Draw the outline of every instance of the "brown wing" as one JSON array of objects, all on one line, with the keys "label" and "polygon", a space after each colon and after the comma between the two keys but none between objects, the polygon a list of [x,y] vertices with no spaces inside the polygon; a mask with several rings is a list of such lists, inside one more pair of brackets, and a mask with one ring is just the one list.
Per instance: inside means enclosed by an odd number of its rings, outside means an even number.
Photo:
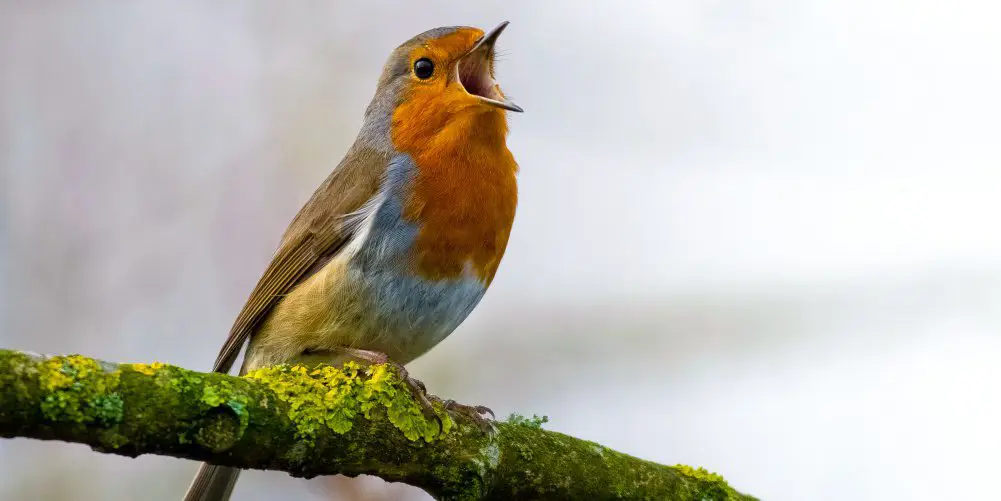
[{"label": "brown wing", "polygon": [[352,148],[341,162],[315,192],[289,225],[275,254],[234,323],[228,337],[217,358],[213,370],[228,373],[241,349],[259,323],[282,296],[318,270],[342,249],[355,230],[355,225],[348,216],[357,211],[377,193],[388,162],[386,156],[372,150],[361,148]]}]

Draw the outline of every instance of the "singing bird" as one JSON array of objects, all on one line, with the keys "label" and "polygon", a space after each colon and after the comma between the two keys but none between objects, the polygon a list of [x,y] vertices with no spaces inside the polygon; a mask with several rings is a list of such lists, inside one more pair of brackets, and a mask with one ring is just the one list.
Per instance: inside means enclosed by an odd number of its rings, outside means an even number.
[{"label": "singing bird", "polygon": [[[488,33],[473,27],[446,27],[429,30],[398,46],[387,59],[357,138],[344,157],[290,223],[272,259],[234,323],[213,370],[228,373],[243,346],[247,346],[241,372],[283,363],[338,364],[348,361],[407,364],[441,342],[469,315],[491,284],[507,245],[517,205],[516,163],[506,144],[508,111],[523,111],[504,96],[494,78],[495,41],[507,25],[505,21]],[[203,464],[186,494],[185,501],[223,501],[228,499],[240,470]],[[419,397],[424,390],[406,375]]]}]

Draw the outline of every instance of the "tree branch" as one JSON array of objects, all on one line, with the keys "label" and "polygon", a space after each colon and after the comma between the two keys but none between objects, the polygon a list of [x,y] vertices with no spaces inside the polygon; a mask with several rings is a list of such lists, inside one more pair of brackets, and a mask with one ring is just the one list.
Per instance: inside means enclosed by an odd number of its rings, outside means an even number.
[{"label": "tree branch", "polygon": [[497,424],[496,433],[486,433],[466,418],[452,419],[435,403],[442,424],[423,415],[392,366],[381,365],[364,368],[349,363],[342,369],[280,366],[256,371],[243,377],[196,372],[161,364],[112,364],[76,355],[52,357],[0,349],[0,436],[83,443],[98,451],[133,457],[143,454],[159,454],[248,469],[282,470],[298,477],[368,474],[421,487],[438,499],[475,500],[549,499],[554,500],[654,499],[663,500],[753,500],[737,492],[717,475],[685,466],[665,466],[628,456],[597,444],[542,429],[540,421],[519,419]]}]

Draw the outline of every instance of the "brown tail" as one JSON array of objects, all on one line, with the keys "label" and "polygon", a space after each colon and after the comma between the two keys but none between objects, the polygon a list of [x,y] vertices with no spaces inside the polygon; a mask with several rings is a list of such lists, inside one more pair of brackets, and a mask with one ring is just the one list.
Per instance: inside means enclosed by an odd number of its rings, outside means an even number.
[{"label": "brown tail", "polygon": [[183,499],[185,501],[228,501],[241,470],[235,468],[205,464],[202,464]]}]

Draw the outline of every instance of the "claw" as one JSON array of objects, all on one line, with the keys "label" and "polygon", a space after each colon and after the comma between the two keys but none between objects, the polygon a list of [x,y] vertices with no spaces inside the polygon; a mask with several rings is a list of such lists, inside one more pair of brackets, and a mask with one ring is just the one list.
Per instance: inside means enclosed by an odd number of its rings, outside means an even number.
[{"label": "claw", "polygon": [[419,404],[426,419],[433,420],[438,424],[438,431],[440,435],[444,430],[444,425],[440,416],[436,413],[432,404],[428,397],[426,387],[423,382],[410,377],[407,371],[403,365],[389,360],[387,363],[395,367],[401,377],[406,384],[412,395]]},{"label": "claw", "polygon": [[424,395],[427,395],[427,389],[425,384],[420,380],[414,378],[410,378],[410,379],[418,388]]},{"label": "claw", "polygon": [[480,405],[472,406],[460,404],[453,400],[446,400],[444,403],[445,410],[451,414],[461,415],[468,418],[477,424],[480,429],[486,433],[491,433],[496,431],[495,420],[495,414],[490,408]]},{"label": "claw", "polygon": [[475,407],[480,413],[481,414],[486,415],[484,414],[489,414],[492,421],[496,421],[496,417],[494,412],[488,407],[480,405],[475,406]]},{"label": "claw", "polygon": [[405,367],[401,364],[392,360],[384,353],[369,350],[365,350],[353,348],[343,348],[342,351],[371,364],[387,364],[392,366],[396,369],[399,376],[406,384],[410,392],[419,405],[426,419],[433,420],[438,424],[439,434],[444,431],[444,425],[439,415],[435,412],[432,404],[428,397],[426,387],[423,382],[410,377],[408,372]]}]

